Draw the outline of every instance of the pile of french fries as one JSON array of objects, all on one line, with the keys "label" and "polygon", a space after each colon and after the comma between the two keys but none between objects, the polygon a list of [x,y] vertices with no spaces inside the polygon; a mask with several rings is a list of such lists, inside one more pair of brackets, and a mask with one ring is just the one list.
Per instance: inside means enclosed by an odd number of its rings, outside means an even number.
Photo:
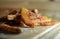
[{"label": "pile of french fries", "polygon": [[23,21],[22,22],[23,24],[31,27],[38,26],[50,26],[54,24],[54,21],[50,18],[46,16],[42,16],[41,13],[39,13],[37,9],[29,10],[25,8],[21,8],[21,13],[20,14]]},{"label": "pile of french fries", "polygon": [[[50,17],[44,16],[40,12],[39,13],[37,9],[30,10],[30,9],[29,10],[23,7],[23,8],[20,9],[19,12],[17,10],[13,10],[7,16],[0,18],[0,22],[2,22],[3,24],[0,23],[0,29],[10,32],[12,33],[18,34],[21,33],[21,29],[19,27],[23,26],[23,27],[27,27],[28,26],[28,27],[34,28],[35,26],[50,26],[55,24],[55,21],[48,17]],[[18,27],[18,26],[20,26]]]},{"label": "pile of french fries", "polygon": [[[19,9],[19,12],[17,10],[13,10],[5,17],[5,19],[2,19],[2,20],[0,19],[0,21],[7,21],[5,22],[6,24],[12,24],[14,25],[16,24],[20,26],[28,26],[28,27],[32,27],[33,28],[34,26],[50,26],[54,24],[54,21],[50,18],[46,16],[43,16],[37,9],[33,9],[33,10],[27,9],[23,7],[21,9]],[[7,22],[7,23],[6,22]]]}]

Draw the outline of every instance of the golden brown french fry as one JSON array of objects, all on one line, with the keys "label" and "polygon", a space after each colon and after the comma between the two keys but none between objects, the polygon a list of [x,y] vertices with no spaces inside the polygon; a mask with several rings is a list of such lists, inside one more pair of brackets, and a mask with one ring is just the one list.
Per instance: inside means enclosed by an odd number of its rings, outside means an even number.
[{"label": "golden brown french fry", "polygon": [[5,24],[0,24],[0,29],[2,29],[9,32],[13,34],[17,34],[21,33],[21,29],[19,27],[15,27]]},{"label": "golden brown french fry", "polygon": [[27,25],[31,27],[34,27],[34,24],[30,18],[29,13],[26,9],[27,8],[21,8],[21,15],[23,22]]}]

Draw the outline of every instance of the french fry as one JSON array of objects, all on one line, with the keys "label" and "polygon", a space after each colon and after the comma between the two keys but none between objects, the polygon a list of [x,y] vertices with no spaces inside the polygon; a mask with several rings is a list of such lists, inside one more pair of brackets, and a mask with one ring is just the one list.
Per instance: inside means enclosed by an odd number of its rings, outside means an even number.
[{"label": "french fry", "polygon": [[21,16],[24,23],[30,27],[32,27],[33,29],[34,25],[34,24],[30,18],[29,13],[26,9],[27,8],[21,8]]},{"label": "french fry", "polygon": [[19,27],[15,27],[5,24],[0,24],[0,29],[2,29],[13,34],[17,34],[21,33],[21,29]]}]

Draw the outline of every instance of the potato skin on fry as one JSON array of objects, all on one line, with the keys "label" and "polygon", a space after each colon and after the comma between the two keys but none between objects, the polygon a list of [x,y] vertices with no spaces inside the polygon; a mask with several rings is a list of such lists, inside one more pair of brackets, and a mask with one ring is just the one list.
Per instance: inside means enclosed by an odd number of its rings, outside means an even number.
[{"label": "potato skin on fry", "polygon": [[25,8],[21,8],[21,16],[24,23],[30,27],[32,27],[33,29],[34,25],[34,24],[30,18],[29,13]]},{"label": "potato skin on fry", "polygon": [[51,26],[55,24],[55,22],[53,21],[49,22],[40,22],[40,25],[43,26]]}]

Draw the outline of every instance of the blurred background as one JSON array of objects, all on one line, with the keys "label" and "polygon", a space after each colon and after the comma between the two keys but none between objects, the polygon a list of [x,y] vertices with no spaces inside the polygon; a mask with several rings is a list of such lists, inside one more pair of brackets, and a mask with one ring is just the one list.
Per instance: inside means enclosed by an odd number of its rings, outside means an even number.
[{"label": "blurred background", "polygon": [[[7,14],[7,8],[21,8],[22,6],[28,8],[32,9],[36,8],[36,9],[40,10],[40,12],[44,15],[51,17],[54,19],[59,19],[60,21],[60,0],[0,0],[0,16],[2,16],[6,14]],[[2,14],[3,13],[5,14]]]}]

